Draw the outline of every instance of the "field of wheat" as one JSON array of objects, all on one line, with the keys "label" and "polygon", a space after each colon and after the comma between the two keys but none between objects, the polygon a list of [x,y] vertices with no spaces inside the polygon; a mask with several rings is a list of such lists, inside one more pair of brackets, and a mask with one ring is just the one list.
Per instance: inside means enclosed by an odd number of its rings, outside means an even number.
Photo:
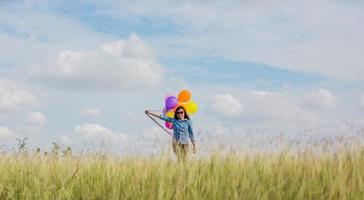
[{"label": "field of wheat", "polygon": [[83,155],[45,155],[37,153],[8,153],[0,154],[0,199],[364,199],[364,151],[359,150],[330,154],[322,154],[318,155],[308,152],[297,154],[286,153],[255,155],[236,154],[232,153],[222,156],[217,155],[201,158],[194,158],[184,162],[178,162],[167,156],[141,157],[120,157],[103,154]]}]

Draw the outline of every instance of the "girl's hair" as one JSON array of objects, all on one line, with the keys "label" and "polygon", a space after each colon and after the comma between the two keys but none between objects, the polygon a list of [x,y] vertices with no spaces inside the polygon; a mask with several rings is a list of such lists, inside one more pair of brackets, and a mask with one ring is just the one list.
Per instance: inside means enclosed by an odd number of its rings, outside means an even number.
[{"label": "girl's hair", "polygon": [[174,116],[175,119],[177,119],[177,111],[181,109],[184,111],[184,118],[190,120],[190,119],[184,107],[182,106],[178,106],[175,111]]}]

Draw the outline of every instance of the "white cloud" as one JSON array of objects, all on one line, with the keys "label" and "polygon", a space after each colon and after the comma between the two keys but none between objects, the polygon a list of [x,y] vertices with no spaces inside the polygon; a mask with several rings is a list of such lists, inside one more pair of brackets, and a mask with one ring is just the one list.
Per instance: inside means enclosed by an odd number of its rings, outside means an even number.
[{"label": "white cloud", "polygon": [[16,135],[14,131],[8,128],[4,127],[1,127],[0,125],[0,139],[7,139],[13,137],[17,136]]},{"label": "white cloud", "polygon": [[41,112],[31,111],[38,107],[42,104],[43,98],[45,93],[37,91],[36,92],[30,91],[22,86],[20,86],[17,82],[6,80],[0,80],[0,123],[5,126],[10,128],[2,128],[2,135],[5,136],[18,135],[16,136],[26,137],[39,135],[40,131],[46,123],[46,119]]},{"label": "white cloud", "polygon": [[323,89],[319,89],[315,91],[314,91],[307,95],[306,95],[305,99],[307,104],[312,107],[322,109],[331,109],[335,107],[337,102],[336,98],[330,91]]},{"label": "white cloud", "polygon": [[[313,72],[340,79],[361,80],[364,63],[360,56],[364,48],[362,37],[364,29],[361,23],[364,18],[363,9],[364,5],[363,1],[315,1],[311,0],[295,1],[282,1],[278,3],[272,3],[268,1],[232,1],[228,2],[210,1],[197,2],[193,1],[173,1],[159,0],[151,2],[143,1],[107,1],[101,6],[95,6],[95,12],[90,14],[104,15],[134,24],[143,23],[145,18],[156,19],[164,19],[175,27],[170,31],[178,31],[178,34],[155,34],[147,39],[158,51],[160,56],[166,56],[172,58],[187,56],[207,55],[223,57],[228,59],[268,64],[277,67],[297,71],[304,71]],[[101,43],[109,40],[106,35],[96,32],[75,18],[68,17],[55,14],[51,8],[60,5],[50,3],[30,4],[20,3],[11,4],[11,10],[7,7],[0,8],[0,24],[5,30],[0,32],[1,54],[3,58],[2,62],[13,64],[38,63],[62,49],[90,49]]]},{"label": "white cloud", "polygon": [[361,53],[364,49],[364,28],[362,24],[364,17],[364,3],[360,1],[316,1],[312,0],[294,1],[280,1],[280,3],[274,3],[267,1],[206,1],[200,2],[194,1],[172,2],[164,0],[156,2],[139,1],[129,2],[109,1],[101,14],[110,15],[116,18],[137,21],[149,17],[163,18],[174,24],[182,30],[180,34],[153,36],[150,41],[160,48],[159,51],[162,56],[183,57],[192,57],[199,55],[221,56],[230,59],[259,63],[264,63],[273,66],[290,70],[312,72],[339,79],[362,80],[361,76],[364,72],[364,63]]},{"label": "white cloud", "polygon": [[360,107],[364,108],[364,93],[362,93],[359,98],[359,103]]},{"label": "white cloud", "polygon": [[80,150],[85,149],[89,149],[86,151],[102,150],[111,151],[123,155],[147,155],[158,154],[171,147],[171,136],[166,134],[158,126],[153,126],[152,128],[140,129],[140,131],[131,133],[127,135],[123,133],[113,131],[98,124],[83,124],[75,127],[72,134],[64,134],[59,136],[58,140],[60,143],[72,146],[72,149],[76,149]]},{"label": "white cloud", "polygon": [[75,142],[71,140],[68,135],[61,135],[58,140],[59,140],[60,143],[63,144],[69,145]]},{"label": "white cloud", "polygon": [[100,111],[99,109],[95,108],[90,108],[86,109],[81,112],[83,115],[90,116],[95,116],[93,117],[99,116],[101,112]]},{"label": "white cloud", "polygon": [[31,109],[35,107],[40,104],[39,100],[35,94],[23,88],[22,88],[14,82],[12,81],[4,80],[0,80],[0,113],[5,112],[5,113],[10,112],[18,112],[25,111]]},{"label": "white cloud", "polygon": [[47,121],[43,114],[39,112],[28,112],[27,117],[27,121],[29,124],[30,125],[39,126],[43,126],[45,125]]},{"label": "white cloud", "polygon": [[133,33],[128,40],[122,40],[108,44],[104,44],[100,50],[92,51],[64,51],[60,52],[56,59],[41,65],[32,66],[29,71],[33,76],[37,77],[53,86],[71,89],[110,89],[114,88],[121,89],[136,89],[153,87],[159,84],[162,79],[162,69],[153,56],[152,50],[137,36]]},{"label": "white cloud", "polygon": [[311,128],[314,126],[318,119],[317,114],[309,111],[300,105],[300,101],[293,96],[282,92],[258,91],[253,91],[247,98],[247,109],[246,116],[250,118],[255,118],[255,123],[262,127],[289,129],[301,130],[308,127]]},{"label": "white cloud", "polygon": [[101,125],[97,124],[82,124],[84,125],[76,126],[74,129],[74,133],[84,139],[97,142],[104,142],[107,144],[117,144],[118,142],[126,140],[127,136],[123,133],[118,133],[106,128]]},{"label": "white cloud", "polygon": [[18,69],[26,65],[43,62],[56,53],[63,49],[86,49],[94,47],[102,42],[107,41],[103,35],[85,26],[85,24],[77,20],[77,19],[54,13],[50,2],[46,2],[30,4],[23,1],[19,2],[3,3],[6,5],[0,6],[0,25],[2,28],[0,31],[0,52],[2,64]]},{"label": "white cloud", "polygon": [[211,109],[217,113],[227,116],[234,116],[239,115],[242,111],[243,107],[239,101],[239,100],[232,96],[228,94],[223,94],[219,95],[214,95],[213,98],[213,102],[211,106]]},{"label": "white cloud", "polygon": [[[362,3],[355,1],[340,2],[336,1],[284,1],[280,3],[248,1],[241,2],[235,1],[222,3],[217,1],[201,2],[194,1],[174,2],[159,0],[152,3],[145,1],[115,1],[117,5],[103,13],[99,6],[95,6],[96,14],[121,14],[137,23],[139,19],[153,19],[161,19],[172,25],[167,34],[163,30],[145,34],[148,45],[136,36],[120,41],[109,43],[108,34],[100,34],[74,19],[51,13],[44,13],[42,9],[16,9],[0,8],[0,25],[4,28],[0,32],[0,48],[1,62],[5,67],[5,71],[10,71],[26,64],[33,64],[35,70],[34,75],[50,85],[65,88],[119,88],[123,89],[144,88],[158,81],[147,82],[151,75],[153,80],[161,80],[153,64],[158,65],[153,53],[158,47],[159,56],[184,60],[186,55],[194,58],[206,55],[225,59],[269,64],[291,70],[315,72],[340,79],[360,79],[363,72],[363,61],[360,54],[363,49]],[[328,112],[320,109],[309,109],[307,105],[323,108],[340,109],[345,110],[345,106],[340,107],[342,94],[336,94],[340,101],[335,104],[331,93],[314,91],[307,102],[300,87],[296,88],[298,95],[288,92],[250,92],[250,90],[230,85],[219,85],[207,95],[203,91],[194,93],[200,107],[199,112],[193,119],[197,121],[209,118],[204,111],[211,109],[210,98],[214,94],[228,94],[237,100],[228,107],[225,101],[220,101],[215,112],[228,116],[236,116],[235,121],[227,120],[217,121],[213,119],[205,123],[196,123],[196,127],[203,127],[207,124],[225,123],[250,125],[256,123],[256,127],[279,128],[285,129],[294,126],[296,130],[313,127],[318,119],[333,122],[347,116],[328,116]],[[159,107],[164,93],[178,86],[170,81],[164,81],[165,86],[157,91],[149,91],[145,93],[117,93],[121,96],[98,97],[101,95],[90,96],[96,102],[109,103],[121,99],[122,111],[114,111],[133,123],[124,123],[125,132],[131,130],[137,132],[151,123],[140,116],[145,106]],[[26,113],[34,109],[38,101],[38,95],[18,86],[21,90],[0,87],[0,113],[6,111]],[[52,99],[47,107],[47,113],[61,111],[57,117],[67,119],[67,114],[86,107],[82,102],[87,98],[80,93],[74,93],[67,91],[60,93],[51,89]],[[112,138],[119,133],[97,124],[79,125],[75,135],[100,135],[95,138],[102,138],[101,133],[109,133],[107,137]],[[9,119],[7,114],[0,122],[8,128],[6,132],[26,133],[15,128],[20,126],[24,119]],[[53,127],[51,131],[57,132],[63,127],[67,127],[72,119],[78,119],[74,116]],[[134,63],[153,65],[147,74]],[[101,120],[110,123],[119,123],[114,116],[103,116]],[[348,101],[357,107],[357,95]],[[164,133],[155,128],[151,133],[160,134],[163,139]],[[96,115],[100,112],[90,110],[83,114]],[[67,110],[69,102],[74,103],[72,111]],[[225,91],[225,87],[235,87],[235,91]],[[186,83],[187,88],[201,87],[199,85],[190,85]],[[234,104],[242,108],[231,110]],[[149,96],[147,106],[143,97]],[[167,77],[178,81],[181,77]],[[363,95],[359,103],[364,107]],[[25,96],[33,96],[36,100],[30,100]],[[59,55],[49,60],[50,55]],[[68,137],[68,141],[73,141],[74,137]],[[153,50],[149,49],[149,44],[153,45]],[[222,134],[230,132],[227,128]],[[61,101],[65,105],[59,108]],[[127,110],[132,104],[133,110]],[[344,115],[353,115],[349,111]],[[24,95],[17,95],[20,90]]]}]

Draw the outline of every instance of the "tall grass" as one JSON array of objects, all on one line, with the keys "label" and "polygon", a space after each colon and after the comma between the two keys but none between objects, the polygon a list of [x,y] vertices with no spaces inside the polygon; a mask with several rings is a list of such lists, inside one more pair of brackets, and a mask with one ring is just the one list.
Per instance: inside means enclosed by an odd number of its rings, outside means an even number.
[{"label": "tall grass", "polygon": [[238,155],[232,154],[223,156],[213,155],[207,158],[191,159],[183,164],[164,156],[149,158],[136,157],[132,158],[123,158],[104,155],[68,156],[29,154],[24,153],[16,154],[0,154],[0,199],[364,199],[364,151],[357,150],[353,152],[343,152],[339,154],[316,155],[311,153],[295,154],[288,153],[256,155]]}]

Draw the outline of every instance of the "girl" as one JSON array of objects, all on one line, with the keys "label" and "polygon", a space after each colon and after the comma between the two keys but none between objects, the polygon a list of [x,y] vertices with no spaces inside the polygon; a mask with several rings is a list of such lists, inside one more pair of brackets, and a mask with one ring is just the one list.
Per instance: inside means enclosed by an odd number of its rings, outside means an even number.
[{"label": "girl", "polygon": [[189,144],[189,139],[191,140],[193,147],[193,153],[196,153],[196,147],[193,130],[191,121],[188,115],[183,106],[179,106],[178,108],[177,106],[174,116],[174,118],[170,118],[162,114],[157,113],[146,110],[145,113],[159,118],[165,121],[169,122],[173,124],[173,138],[172,143],[173,149],[176,154],[178,158],[178,160],[185,160],[186,157],[188,152]]}]

